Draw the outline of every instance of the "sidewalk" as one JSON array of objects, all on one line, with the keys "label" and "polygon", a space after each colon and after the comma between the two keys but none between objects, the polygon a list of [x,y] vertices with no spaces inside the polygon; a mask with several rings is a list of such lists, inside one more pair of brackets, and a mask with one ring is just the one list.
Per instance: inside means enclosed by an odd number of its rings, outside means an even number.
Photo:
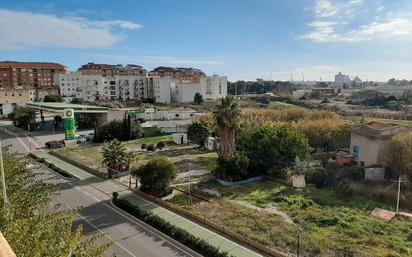
[{"label": "sidewalk", "polygon": [[[218,247],[232,255],[238,257],[263,257],[263,255],[259,254],[228,239],[204,227],[166,209],[144,199],[137,196],[130,191],[125,189],[127,187],[122,187],[123,191],[120,195],[141,208],[150,211],[166,220],[172,224],[179,227],[217,247]],[[89,180],[102,181],[101,179],[85,171],[63,161],[47,153],[36,153],[36,155],[43,158],[70,173],[81,180]],[[107,185],[101,188],[102,192],[104,190],[108,195],[115,191],[119,191],[120,184],[107,180],[103,183]],[[107,184],[111,184],[108,188]]]}]

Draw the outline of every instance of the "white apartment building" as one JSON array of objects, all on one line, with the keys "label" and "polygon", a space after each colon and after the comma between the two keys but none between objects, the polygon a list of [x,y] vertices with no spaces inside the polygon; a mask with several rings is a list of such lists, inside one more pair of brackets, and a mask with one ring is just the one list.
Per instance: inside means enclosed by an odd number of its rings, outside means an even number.
[{"label": "white apartment building", "polygon": [[55,82],[58,86],[61,94],[67,103],[68,102],[75,98],[79,98],[86,101],[109,100],[140,100],[143,98],[147,98],[146,77],[143,75],[129,76],[117,75],[113,76],[93,75],[84,75],[79,72],[72,72],[74,73],[60,74],[55,78]]},{"label": "white apartment building", "polygon": [[172,83],[171,86],[172,97],[172,101],[176,103],[189,103],[194,101],[194,97],[196,93],[201,93],[201,83],[195,84],[194,84],[190,82],[182,81],[183,82]]},{"label": "white apartment building", "polygon": [[226,96],[227,94],[227,77],[225,76],[219,76],[215,74],[213,76],[201,77],[201,93],[204,99],[207,100],[215,100]]},{"label": "white apartment building", "polygon": [[172,95],[171,88],[172,79],[169,77],[151,77],[147,79],[148,83],[147,81],[148,88],[152,88],[153,90],[153,97],[156,103],[162,103],[167,104],[171,103],[171,99]]},{"label": "white apartment building", "polygon": [[212,76],[201,76],[199,83],[194,83],[189,80],[181,80],[168,77],[152,77],[148,78],[148,85],[153,87],[155,102],[168,104],[172,102],[177,103],[186,103],[193,102],[195,93],[200,93],[205,100],[215,100],[227,96],[227,77],[223,76],[214,75]]}]

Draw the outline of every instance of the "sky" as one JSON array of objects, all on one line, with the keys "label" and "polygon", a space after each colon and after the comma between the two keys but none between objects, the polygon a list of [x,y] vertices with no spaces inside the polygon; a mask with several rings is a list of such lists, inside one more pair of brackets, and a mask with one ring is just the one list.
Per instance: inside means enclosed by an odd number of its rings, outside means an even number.
[{"label": "sky", "polygon": [[62,63],[73,71],[88,62],[118,64],[138,64],[150,70],[158,66],[187,67],[197,67],[209,74],[227,75],[230,81],[264,79],[289,80],[292,76],[294,80],[333,80],[335,74],[340,71],[353,77],[360,76],[363,80],[376,81],[385,81],[391,78],[412,79],[412,0],[120,0],[43,0],[39,1],[1,0],[0,5],[0,60],[33,61],[46,61]]}]

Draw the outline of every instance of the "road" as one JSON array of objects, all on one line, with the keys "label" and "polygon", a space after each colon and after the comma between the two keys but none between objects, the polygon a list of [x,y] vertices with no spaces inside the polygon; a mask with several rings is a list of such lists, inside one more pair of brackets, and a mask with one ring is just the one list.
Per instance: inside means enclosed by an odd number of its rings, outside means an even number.
[{"label": "road", "polygon": [[[80,212],[76,217],[73,223],[73,227],[83,226],[85,236],[90,236],[100,233],[104,233],[103,242],[113,241],[114,243],[108,252],[107,256],[111,256],[114,252],[120,257],[202,257],[200,255],[163,234],[137,219],[113,206],[110,201],[111,197],[111,192],[116,191],[122,193],[124,188],[111,181],[66,179],[62,177],[40,164],[35,165],[44,178],[51,178],[51,182],[57,185],[61,190],[59,195],[55,197],[53,204],[59,204],[62,209],[76,209],[80,208]],[[12,151],[16,151],[20,153],[26,153],[30,151],[30,143],[29,139],[24,132],[12,131],[4,132],[5,124],[0,122],[0,139],[2,139],[4,145],[10,145]],[[31,149],[39,148],[39,139],[33,139]]]}]

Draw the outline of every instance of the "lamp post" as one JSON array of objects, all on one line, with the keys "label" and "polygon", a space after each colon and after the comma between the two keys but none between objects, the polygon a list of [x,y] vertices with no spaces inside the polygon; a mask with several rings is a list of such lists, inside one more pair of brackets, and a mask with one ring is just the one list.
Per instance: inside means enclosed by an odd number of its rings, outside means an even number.
[{"label": "lamp post", "polygon": [[1,174],[2,190],[3,195],[4,207],[6,207],[7,201],[8,203],[6,190],[5,177],[4,170],[3,159],[2,150],[1,139],[0,141],[0,170]]}]

